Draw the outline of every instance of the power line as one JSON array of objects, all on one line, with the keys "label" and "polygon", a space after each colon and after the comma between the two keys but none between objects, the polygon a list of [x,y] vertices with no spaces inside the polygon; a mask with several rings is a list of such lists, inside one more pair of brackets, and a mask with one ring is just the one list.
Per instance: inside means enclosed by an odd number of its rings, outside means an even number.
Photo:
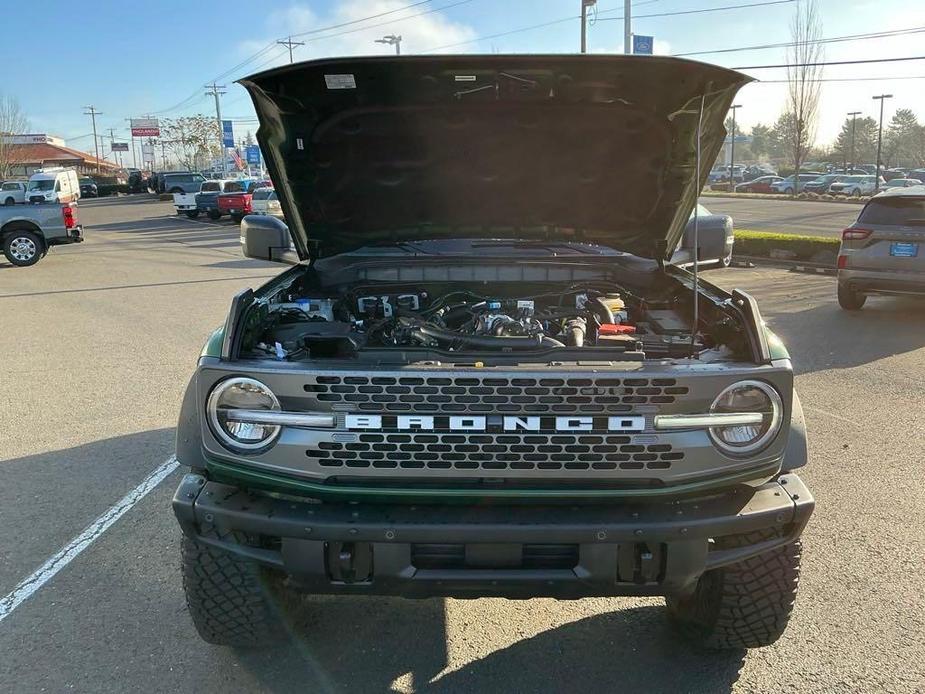
[{"label": "power line", "polygon": [[[634,15],[634,19],[698,14],[737,9],[741,9],[773,5],[788,4],[797,0],[769,0],[769,1],[747,4],[730,5],[712,8],[703,8],[691,10],[670,12],[642,15]],[[614,17],[600,18],[596,21],[615,21],[624,19],[622,17]]]},{"label": "power line", "polygon": [[[580,15],[572,15],[547,22],[518,28],[494,34],[482,36],[469,40],[452,43],[426,49],[422,52],[432,52],[479,42],[543,28],[581,19]],[[634,19],[650,18],[701,13],[762,6],[768,5],[789,4],[797,0],[769,0],[771,1],[740,5],[734,5],[715,8],[704,8],[693,10],[634,15]],[[624,19],[623,15],[616,17],[599,17],[594,21],[615,21]],[[623,7],[597,11],[597,15],[621,11]],[[638,5],[649,4],[657,0],[649,0],[644,3],[638,3]]]},{"label": "power line", "polygon": [[303,46],[306,44],[303,42],[293,42],[291,34],[286,41],[278,40],[276,43],[287,47],[289,54],[289,61],[291,65],[293,62],[293,47],[298,46]]},{"label": "power line", "polygon": [[[925,79],[925,75],[917,76],[904,76],[882,77],[835,78],[825,78],[812,81],[814,82],[854,82],[877,81],[914,80],[921,79]],[[755,85],[774,84],[789,84],[790,80],[761,80],[751,83]]]},{"label": "power line", "polygon": [[405,6],[362,18],[320,28],[295,34],[292,35],[298,37],[306,36],[330,30],[337,29],[378,18],[399,12],[432,2],[434,0],[421,0]]},{"label": "power line", "polygon": [[[840,36],[821,39],[817,43],[833,43],[882,38],[901,35],[917,34],[925,32],[925,26],[913,28],[871,33]],[[791,47],[797,44],[793,42],[781,42],[783,43],[764,44],[731,48],[696,51],[672,54],[677,57],[684,57],[700,55],[738,52]]]},{"label": "power line", "polygon": [[737,66],[730,69],[739,70],[774,69],[796,67],[814,67],[840,65],[866,64],[879,63],[898,62],[918,60],[925,60],[925,56],[912,56],[908,57],[852,60],[848,61],[834,61],[799,63],[790,63],[771,65]]}]

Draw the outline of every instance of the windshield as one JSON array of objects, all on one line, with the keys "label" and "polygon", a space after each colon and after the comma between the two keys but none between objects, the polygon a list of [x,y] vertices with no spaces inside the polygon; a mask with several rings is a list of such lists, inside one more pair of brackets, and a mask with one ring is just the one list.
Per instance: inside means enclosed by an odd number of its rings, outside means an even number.
[{"label": "windshield", "polygon": [[50,191],[54,189],[55,185],[55,181],[52,179],[39,179],[30,181],[28,185],[28,191]]},{"label": "windshield", "polygon": [[95,181],[93,179],[85,178],[79,181],[80,185],[95,185]]}]

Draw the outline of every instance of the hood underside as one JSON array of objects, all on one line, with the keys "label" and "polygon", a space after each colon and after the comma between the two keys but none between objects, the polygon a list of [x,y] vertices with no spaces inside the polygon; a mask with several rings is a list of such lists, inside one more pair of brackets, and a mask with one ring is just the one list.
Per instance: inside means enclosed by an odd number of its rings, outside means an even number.
[{"label": "hood underside", "polygon": [[[477,55],[327,59],[282,67],[244,79],[260,120],[258,138],[300,257],[332,255],[379,243],[466,237],[560,240],[596,243],[647,258],[668,257],[676,246],[725,135],[723,121],[736,93],[751,78],[725,68],[668,57],[561,55]],[[701,131],[700,175],[695,175],[698,123]]]}]

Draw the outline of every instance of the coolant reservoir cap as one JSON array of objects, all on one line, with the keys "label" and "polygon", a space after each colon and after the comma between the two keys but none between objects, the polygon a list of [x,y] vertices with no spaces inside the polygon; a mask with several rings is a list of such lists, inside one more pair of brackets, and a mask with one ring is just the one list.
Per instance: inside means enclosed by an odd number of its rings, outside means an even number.
[{"label": "coolant reservoir cap", "polygon": [[632,334],[636,332],[636,327],[633,325],[620,324],[604,323],[599,326],[598,333],[600,335]]}]

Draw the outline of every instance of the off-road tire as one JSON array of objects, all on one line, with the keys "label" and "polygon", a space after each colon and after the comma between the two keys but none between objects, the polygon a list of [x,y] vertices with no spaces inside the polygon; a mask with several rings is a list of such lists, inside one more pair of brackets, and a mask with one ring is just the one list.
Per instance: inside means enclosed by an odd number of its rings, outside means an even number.
[{"label": "off-road tire", "polygon": [[[670,616],[685,636],[697,645],[711,649],[739,649],[763,647],[774,643],[783,633],[790,618],[797,592],[801,555],[801,544],[799,540],[735,564],[709,571],[702,575],[693,594],[683,598],[668,597],[667,602]],[[773,537],[777,531],[767,530],[716,539],[717,548],[724,549],[753,544]]]},{"label": "off-road tire", "polygon": [[199,211],[186,211],[185,214],[189,219],[197,219],[199,216]]},{"label": "off-road tire", "polygon": [[860,293],[852,290],[846,285],[839,283],[837,286],[837,296],[838,302],[842,309],[850,311],[856,311],[861,309],[866,302],[866,295]]},{"label": "off-road tire", "polygon": [[234,223],[239,224],[240,224],[243,219],[244,215],[237,214],[233,214],[232,216],[231,214],[231,219]]},{"label": "off-road tire", "polygon": [[233,555],[197,542],[184,535],[181,547],[183,582],[188,608],[195,627],[202,638],[211,644],[251,648],[272,645],[282,640],[286,633],[275,607],[273,583],[258,564],[239,559]]}]

